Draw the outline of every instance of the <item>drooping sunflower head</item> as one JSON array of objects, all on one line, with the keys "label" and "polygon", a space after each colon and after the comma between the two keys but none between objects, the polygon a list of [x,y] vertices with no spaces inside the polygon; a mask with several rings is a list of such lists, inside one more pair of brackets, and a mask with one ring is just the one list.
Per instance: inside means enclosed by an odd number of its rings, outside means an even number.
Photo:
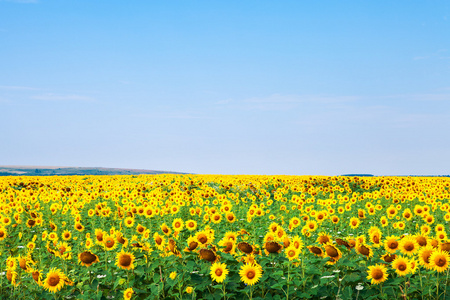
[{"label": "drooping sunflower head", "polygon": [[322,248],[314,246],[309,246],[307,247],[310,252],[317,256],[322,257],[325,255],[324,250],[323,252]]},{"label": "drooping sunflower head", "polygon": [[218,258],[213,250],[207,249],[200,249],[200,258],[207,261],[212,262],[218,261],[217,260]]},{"label": "drooping sunflower head", "polygon": [[90,251],[84,251],[80,253],[79,252],[78,259],[79,263],[84,266],[88,267],[99,261],[99,257]]},{"label": "drooping sunflower head", "polygon": [[326,232],[320,232],[318,236],[316,242],[317,242],[323,245],[324,244],[328,244],[326,243],[331,242],[331,236],[325,233]]},{"label": "drooping sunflower head", "polygon": [[426,268],[427,269],[432,269],[432,267],[430,263],[430,259],[431,255],[434,251],[434,248],[430,245],[424,246],[426,247],[421,248],[418,254],[419,264]]},{"label": "drooping sunflower head", "polygon": [[238,245],[238,249],[247,254],[249,254],[253,252],[253,248],[249,243],[245,242],[240,242]]},{"label": "drooping sunflower head", "polygon": [[369,258],[373,256],[373,251],[371,247],[371,246],[362,243],[358,243],[356,247],[356,251],[360,254],[361,254]]},{"label": "drooping sunflower head", "polygon": [[273,253],[280,253],[282,248],[283,248],[282,245],[281,245],[277,242],[271,241],[269,241],[265,243],[264,246],[266,253],[266,254]]},{"label": "drooping sunflower head", "polygon": [[340,250],[333,244],[330,242],[324,245],[325,251],[327,257],[330,257],[331,261],[329,262],[332,264],[336,263],[342,256],[342,254]]}]

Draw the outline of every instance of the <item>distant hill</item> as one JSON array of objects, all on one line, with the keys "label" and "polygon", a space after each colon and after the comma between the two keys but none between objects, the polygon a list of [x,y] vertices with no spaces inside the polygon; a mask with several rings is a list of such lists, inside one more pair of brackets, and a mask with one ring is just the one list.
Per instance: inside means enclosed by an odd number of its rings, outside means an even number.
[{"label": "distant hill", "polygon": [[188,174],[184,173],[169,171],[160,171],[154,170],[134,169],[111,168],[93,167],[62,167],[40,166],[0,166],[0,176],[34,176],[77,175],[128,175],[151,174]]}]

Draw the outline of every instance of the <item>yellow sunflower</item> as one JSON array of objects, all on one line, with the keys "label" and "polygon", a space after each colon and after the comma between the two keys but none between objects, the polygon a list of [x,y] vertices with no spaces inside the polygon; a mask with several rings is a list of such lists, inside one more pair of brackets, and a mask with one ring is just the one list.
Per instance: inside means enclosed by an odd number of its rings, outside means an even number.
[{"label": "yellow sunflower", "polygon": [[210,270],[210,274],[212,279],[219,283],[223,282],[229,272],[226,267],[228,266],[224,263],[220,263],[216,262],[211,266]]},{"label": "yellow sunflower", "polygon": [[408,236],[406,237],[404,237],[399,243],[399,249],[402,254],[407,254],[405,255],[411,256],[417,253],[419,249],[419,246],[416,239],[414,237]]},{"label": "yellow sunflower", "polygon": [[66,277],[64,273],[59,269],[55,268],[51,268],[47,274],[46,278],[43,283],[44,288],[51,292],[55,293],[59,291],[64,286]]},{"label": "yellow sunflower", "polygon": [[392,266],[395,270],[395,271],[399,276],[403,276],[409,273],[410,271],[410,265],[409,260],[405,257],[399,256],[392,262]]},{"label": "yellow sunflower", "polygon": [[126,289],[123,294],[123,296],[124,300],[130,300],[132,296],[134,291],[133,290],[131,287],[127,289]]},{"label": "yellow sunflower", "polygon": [[300,252],[300,250],[293,245],[290,245],[289,247],[285,249],[285,254],[287,258],[291,261],[295,259],[298,259]]},{"label": "yellow sunflower", "polygon": [[117,253],[116,257],[116,261],[115,265],[123,269],[129,270],[134,269],[134,264],[135,256],[131,253],[126,252],[122,249],[121,251]]},{"label": "yellow sunflower", "polygon": [[421,248],[418,254],[419,261],[420,265],[421,265],[427,269],[431,269],[433,268],[430,263],[430,259],[431,255],[434,251],[434,248],[430,245],[424,246],[426,247]]},{"label": "yellow sunflower", "polygon": [[248,264],[242,265],[240,269],[239,274],[241,278],[241,281],[248,285],[253,285],[257,282],[259,281],[262,276],[262,270],[261,266],[255,263],[256,264]]},{"label": "yellow sunflower", "polygon": [[395,253],[399,248],[399,244],[398,237],[396,236],[392,236],[392,235],[386,238],[384,244],[385,250],[391,253]]},{"label": "yellow sunflower", "polygon": [[371,280],[372,285],[373,284],[378,284],[383,282],[387,280],[388,276],[387,269],[384,265],[380,264],[376,264],[376,265],[368,267],[368,274],[367,279]]},{"label": "yellow sunflower", "polygon": [[358,228],[361,222],[359,218],[354,217],[353,216],[350,220],[349,226],[350,225],[352,229],[354,229]]},{"label": "yellow sunflower", "polygon": [[115,237],[113,235],[109,235],[105,237],[104,236],[103,242],[103,246],[106,250],[110,251],[116,248],[118,243],[117,244]]},{"label": "yellow sunflower", "polygon": [[439,272],[443,272],[447,270],[449,266],[450,257],[448,252],[440,250],[435,250],[431,255],[429,259],[430,263],[430,264],[434,270]]}]

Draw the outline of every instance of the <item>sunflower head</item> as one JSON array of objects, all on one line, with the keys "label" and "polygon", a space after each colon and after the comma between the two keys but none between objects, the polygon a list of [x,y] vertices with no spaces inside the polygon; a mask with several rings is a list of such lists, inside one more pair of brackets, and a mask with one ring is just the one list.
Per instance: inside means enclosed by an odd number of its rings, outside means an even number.
[{"label": "sunflower head", "polygon": [[395,270],[395,271],[399,276],[403,276],[409,273],[410,271],[410,265],[409,260],[405,257],[399,256],[392,262],[392,266]]},{"label": "sunflower head", "polygon": [[388,276],[387,269],[384,265],[380,264],[376,264],[378,265],[368,267],[368,274],[367,279],[371,280],[372,285],[373,284],[378,284],[383,282],[387,280]]},{"label": "sunflower head", "polygon": [[90,251],[83,251],[85,252],[81,252],[78,256],[78,259],[81,265],[88,267],[97,262],[99,262],[99,260],[98,256],[94,254]]},{"label": "sunflower head", "polygon": [[64,273],[59,269],[55,268],[51,268],[48,272],[43,284],[44,288],[51,292],[55,293],[59,291],[64,286],[66,277]]},{"label": "sunflower head", "polygon": [[219,263],[217,262],[213,264],[210,269],[210,275],[212,279],[219,283],[223,282],[225,280],[226,276],[229,272],[226,267],[228,266],[224,263]]},{"label": "sunflower head", "polygon": [[436,271],[441,272],[442,272],[446,271],[449,267],[449,265],[450,257],[448,252],[440,250],[434,250],[429,259],[431,267]]},{"label": "sunflower head", "polygon": [[261,266],[255,263],[256,264],[246,264],[242,266],[241,267],[239,272],[240,278],[241,276],[241,281],[248,285],[253,285],[259,281],[262,276],[262,270]]}]

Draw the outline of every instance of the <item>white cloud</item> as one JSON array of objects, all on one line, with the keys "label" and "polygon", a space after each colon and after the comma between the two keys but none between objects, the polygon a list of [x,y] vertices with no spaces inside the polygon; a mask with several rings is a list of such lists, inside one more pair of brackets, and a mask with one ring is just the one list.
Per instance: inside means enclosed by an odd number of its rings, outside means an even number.
[{"label": "white cloud", "polygon": [[91,97],[81,95],[73,94],[59,94],[48,93],[44,94],[35,96],[33,96],[30,98],[36,100],[51,101],[94,101],[95,99]]},{"label": "white cloud", "polygon": [[0,90],[13,90],[17,91],[30,90],[39,90],[41,89],[31,87],[23,86],[5,86],[1,85],[0,88]]},{"label": "white cloud", "polygon": [[40,1],[36,0],[0,0],[0,2],[8,2],[23,3],[37,3]]}]

